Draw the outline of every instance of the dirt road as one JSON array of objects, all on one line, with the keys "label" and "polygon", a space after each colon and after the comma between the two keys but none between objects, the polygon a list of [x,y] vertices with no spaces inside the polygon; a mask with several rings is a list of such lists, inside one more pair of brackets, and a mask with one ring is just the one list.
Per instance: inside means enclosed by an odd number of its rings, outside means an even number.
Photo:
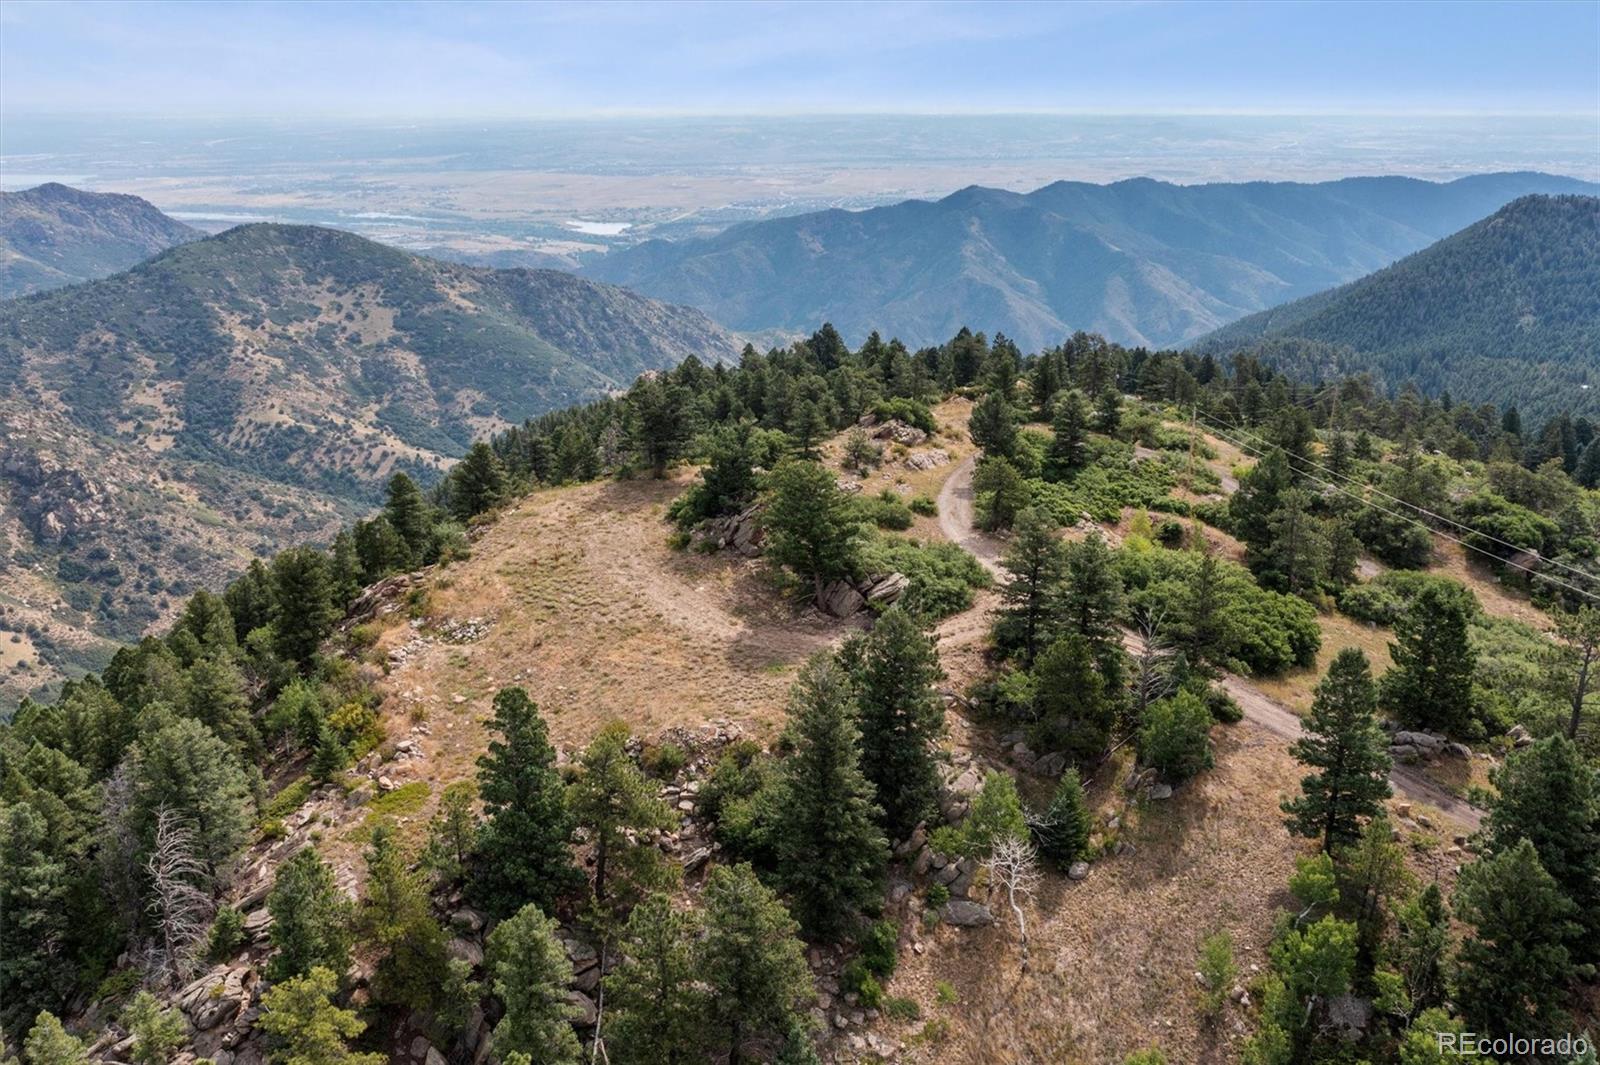
[{"label": "dirt road", "polygon": [[[1003,552],[998,541],[975,528],[972,478],[977,456],[973,455],[961,462],[946,480],[938,496],[939,522],[944,535],[971,553],[999,580],[1004,581],[1005,572],[999,561]],[[1299,738],[1304,732],[1299,716],[1268,696],[1244,677],[1230,674],[1223,678],[1222,685],[1241,707],[1248,723],[1288,744]],[[1484,812],[1435,784],[1413,768],[1397,765],[1391,769],[1390,780],[1397,793],[1437,808],[1440,812],[1475,830],[1481,821]]]}]

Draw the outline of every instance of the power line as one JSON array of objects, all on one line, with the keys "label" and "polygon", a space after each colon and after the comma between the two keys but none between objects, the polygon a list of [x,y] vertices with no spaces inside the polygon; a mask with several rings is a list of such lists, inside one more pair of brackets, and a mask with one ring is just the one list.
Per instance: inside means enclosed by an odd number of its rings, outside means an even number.
[{"label": "power line", "polygon": [[[1600,595],[1566,582],[1542,572],[1500,557],[1492,552],[1447,533],[1430,527],[1417,519],[1381,506],[1357,495],[1343,486],[1306,473],[1308,478],[1365,505],[1422,529],[1507,566],[1527,573],[1533,577],[1563,588],[1589,600],[1600,603]],[[1266,454],[1258,448],[1231,437],[1219,430],[1214,430],[1218,436],[1253,457],[1264,458]]]},{"label": "power line", "polygon": [[[1262,446],[1282,450],[1288,456],[1301,462],[1416,512],[1460,530],[1467,534],[1479,537],[1517,552],[1539,553],[1532,549],[1512,543],[1395,496],[1357,478],[1336,471],[1325,465],[1283,448],[1247,430],[1208,413],[1200,413],[1199,417],[1207,421],[1212,427],[1225,426],[1236,434],[1259,441]],[[1539,555],[1543,561],[1587,581],[1600,583],[1600,576]]]}]

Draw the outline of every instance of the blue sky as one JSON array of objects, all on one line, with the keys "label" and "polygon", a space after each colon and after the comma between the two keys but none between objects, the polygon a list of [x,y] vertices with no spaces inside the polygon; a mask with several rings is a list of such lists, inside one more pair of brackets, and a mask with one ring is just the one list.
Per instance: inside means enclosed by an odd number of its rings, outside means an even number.
[{"label": "blue sky", "polygon": [[155,115],[461,118],[626,113],[991,112],[995,111],[1341,113],[1600,113],[1600,2],[1454,3],[1095,3],[453,4],[38,3],[8,0],[0,8],[0,114],[134,112]]}]

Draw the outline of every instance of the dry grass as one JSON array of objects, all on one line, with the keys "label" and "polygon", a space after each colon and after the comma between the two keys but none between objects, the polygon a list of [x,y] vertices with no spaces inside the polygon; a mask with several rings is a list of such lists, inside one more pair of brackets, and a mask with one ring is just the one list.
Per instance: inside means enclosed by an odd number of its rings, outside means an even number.
[{"label": "dry grass", "polygon": [[1345,648],[1355,647],[1367,655],[1374,676],[1380,675],[1392,665],[1388,647],[1392,637],[1391,631],[1361,622],[1338,613],[1323,613],[1318,619],[1322,634],[1322,644],[1313,667],[1293,670],[1277,677],[1253,679],[1253,683],[1271,698],[1303,716],[1310,708],[1314,688],[1336,655]]}]

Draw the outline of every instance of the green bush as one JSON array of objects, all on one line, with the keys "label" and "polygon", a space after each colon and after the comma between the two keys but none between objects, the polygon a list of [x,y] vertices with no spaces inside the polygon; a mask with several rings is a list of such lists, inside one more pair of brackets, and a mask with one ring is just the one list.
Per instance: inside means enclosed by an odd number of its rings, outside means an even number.
[{"label": "green bush", "polygon": [[646,772],[659,779],[672,780],[688,761],[687,754],[680,745],[670,742],[647,745],[641,754],[641,763]]},{"label": "green bush", "polygon": [[910,528],[914,520],[911,508],[892,490],[886,489],[876,496],[861,496],[856,498],[853,503],[859,520],[883,529],[904,530]]},{"label": "green bush", "polygon": [[1205,701],[1190,691],[1180,691],[1175,696],[1152,703],[1146,710],[1146,719],[1139,736],[1139,754],[1142,763],[1155,768],[1164,778],[1173,783],[1181,783],[1214,765],[1209,735],[1214,716]]},{"label": "green bush", "polygon": [[932,497],[924,495],[919,495],[912,498],[909,504],[910,509],[917,514],[930,517],[938,516],[938,508],[936,500]]},{"label": "green bush", "polygon": [[897,572],[907,576],[909,584],[902,602],[909,608],[936,620],[971,607],[974,590],[989,586],[990,576],[978,560],[957,545],[945,542],[924,544],[915,540],[897,537],[872,536],[862,545],[861,564],[864,572],[878,574]]},{"label": "green bush", "polygon": [[1348,586],[1339,594],[1338,605],[1340,611],[1357,620],[1385,626],[1393,626],[1425,587],[1439,587],[1462,598],[1471,616],[1480,615],[1481,608],[1473,592],[1463,584],[1449,577],[1407,570],[1395,570],[1383,573],[1366,583]]},{"label": "green bush", "polygon": [[212,924],[208,939],[208,955],[213,962],[221,962],[231,958],[245,945],[246,939],[243,927],[243,917],[238,910],[231,907],[222,907],[217,912]]},{"label": "green bush", "polygon": [[899,926],[888,918],[873,923],[860,940],[858,957],[872,974],[885,978],[894,972],[898,958]]},{"label": "green bush", "polygon": [[889,1018],[898,1022],[906,1023],[920,1020],[921,1016],[920,1007],[915,1000],[909,998],[895,996],[884,1000],[883,1011]]},{"label": "green bush", "polygon": [[937,427],[930,408],[924,403],[904,397],[897,397],[880,400],[873,405],[872,412],[879,421],[899,420],[931,434],[936,432]]}]

